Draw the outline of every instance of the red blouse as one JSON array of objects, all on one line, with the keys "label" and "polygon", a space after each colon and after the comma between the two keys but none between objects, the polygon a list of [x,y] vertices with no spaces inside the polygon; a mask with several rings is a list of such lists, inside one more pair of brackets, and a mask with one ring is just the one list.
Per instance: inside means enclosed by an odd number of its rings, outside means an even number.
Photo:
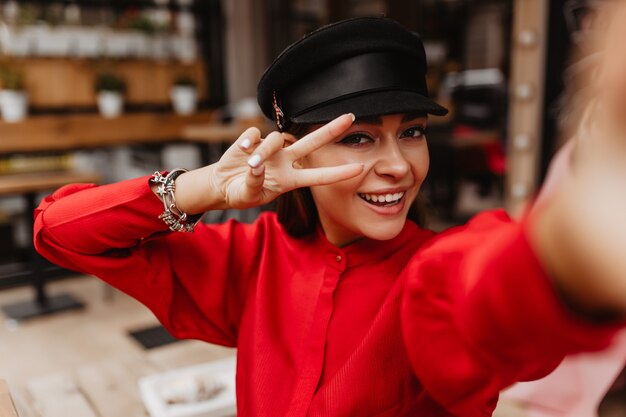
[{"label": "red blouse", "polygon": [[554,368],[566,353],[603,348],[608,344],[616,328],[590,326],[570,315],[562,305],[524,236],[524,227],[509,220],[502,210],[480,215],[467,225],[438,235],[407,222],[401,233],[389,242],[364,239],[341,249],[331,245],[320,231],[310,238],[296,239],[286,234],[273,213],[264,214],[251,226],[231,221],[221,225],[199,225],[194,233],[169,233],[158,218],[163,206],[148,187],[148,177],[105,186],[69,185],[46,197],[36,212],[35,243],[39,252],[52,261],[67,268],[97,276],[146,304],[173,335],[237,348],[238,416],[463,416],[491,416],[500,390],[516,381],[541,377]]}]

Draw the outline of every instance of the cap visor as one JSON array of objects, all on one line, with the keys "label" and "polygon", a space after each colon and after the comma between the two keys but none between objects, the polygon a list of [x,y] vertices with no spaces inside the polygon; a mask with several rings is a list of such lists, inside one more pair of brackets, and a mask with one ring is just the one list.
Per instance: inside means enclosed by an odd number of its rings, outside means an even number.
[{"label": "cap visor", "polygon": [[350,97],[330,103],[308,111],[292,118],[293,123],[314,124],[325,123],[343,114],[349,113],[353,113],[357,118],[384,115],[406,113],[423,113],[443,116],[449,113],[447,109],[428,98],[413,92],[401,91],[381,91]]}]

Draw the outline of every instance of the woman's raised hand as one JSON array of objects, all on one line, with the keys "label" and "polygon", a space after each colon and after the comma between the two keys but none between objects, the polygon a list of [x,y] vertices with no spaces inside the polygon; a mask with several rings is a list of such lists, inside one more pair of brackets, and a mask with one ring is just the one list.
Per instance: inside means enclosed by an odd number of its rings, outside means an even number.
[{"label": "woman's raised hand", "polygon": [[260,205],[270,202],[281,194],[297,188],[334,183],[351,178],[361,173],[363,169],[362,164],[351,164],[333,167],[302,169],[293,166],[296,161],[335,139],[350,127],[354,119],[354,115],[346,114],[332,121],[295,142],[285,133],[272,132],[263,140],[257,128],[251,128],[244,132],[234,145],[229,148],[214,167],[212,179],[215,188],[220,191],[228,208],[246,208]]},{"label": "woman's raised hand", "polygon": [[604,2],[598,10],[597,27],[588,40],[595,67],[574,87],[582,93],[571,100],[584,100],[575,137],[567,149],[569,169],[560,169],[561,175],[531,214],[531,238],[541,259],[558,284],[577,306],[591,312],[608,311],[626,313],[626,74],[626,59],[622,51],[623,40],[626,35],[626,4],[621,2]]}]

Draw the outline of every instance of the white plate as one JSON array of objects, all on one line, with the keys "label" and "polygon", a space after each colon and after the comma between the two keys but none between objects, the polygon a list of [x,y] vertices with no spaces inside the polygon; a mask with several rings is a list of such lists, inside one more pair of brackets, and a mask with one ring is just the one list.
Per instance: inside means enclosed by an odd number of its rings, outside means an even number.
[{"label": "white plate", "polygon": [[[170,371],[145,377],[139,380],[139,387],[144,404],[151,417],[227,417],[236,415],[235,377],[236,361],[234,357],[227,359]],[[214,392],[207,400],[196,400],[206,396],[202,389]]]}]

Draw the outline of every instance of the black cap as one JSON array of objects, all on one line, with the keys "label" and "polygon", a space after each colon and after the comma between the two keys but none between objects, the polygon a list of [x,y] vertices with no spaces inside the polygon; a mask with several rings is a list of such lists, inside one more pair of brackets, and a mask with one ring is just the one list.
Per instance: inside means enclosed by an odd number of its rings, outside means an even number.
[{"label": "black cap", "polygon": [[327,122],[342,114],[350,112],[360,117],[401,113],[418,112],[444,116],[449,111],[428,98],[426,79],[427,63],[423,44],[418,34],[409,31],[394,20],[378,17],[362,17],[347,20],[325,26],[313,32],[290,46],[281,53],[264,73],[258,85],[257,99],[262,110],[267,117],[276,121],[280,130],[284,130],[289,123],[317,124]]}]

